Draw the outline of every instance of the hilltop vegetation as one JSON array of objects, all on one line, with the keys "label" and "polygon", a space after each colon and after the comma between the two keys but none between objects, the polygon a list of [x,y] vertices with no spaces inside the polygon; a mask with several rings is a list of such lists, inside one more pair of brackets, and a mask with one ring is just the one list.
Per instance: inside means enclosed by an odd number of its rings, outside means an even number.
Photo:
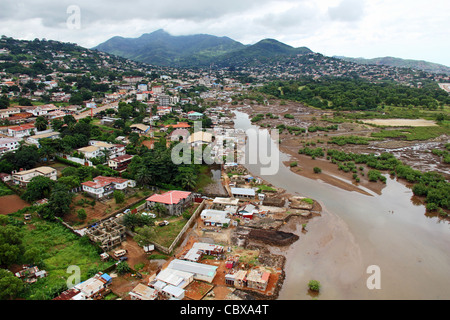
[{"label": "hilltop vegetation", "polygon": [[316,80],[310,78],[306,78],[298,81],[282,82],[273,82],[262,87],[261,92],[277,98],[298,101],[317,108],[339,110],[374,110],[381,106],[423,107],[428,109],[435,110],[446,105],[450,105],[450,96],[444,91],[440,89],[437,83],[433,82],[426,83],[422,88],[414,88],[388,82],[382,83],[372,83],[359,78],[354,79],[348,78],[339,79],[333,78],[323,78]]},{"label": "hilltop vegetation", "polygon": [[433,63],[421,60],[404,59],[392,57],[383,57],[370,59],[358,58],[340,57],[336,57],[347,61],[354,62],[360,64],[379,65],[383,65],[421,70],[428,72],[450,74],[450,68],[441,64]]}]

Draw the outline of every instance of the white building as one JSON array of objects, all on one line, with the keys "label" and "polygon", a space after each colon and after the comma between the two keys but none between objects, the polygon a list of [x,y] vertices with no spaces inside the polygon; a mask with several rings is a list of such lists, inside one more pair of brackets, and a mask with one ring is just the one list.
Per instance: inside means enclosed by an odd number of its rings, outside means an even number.
[{"label": "white building", "polygon": [[19,141],[21,141],[21,139],[15,138],[0,138],[0,155],[3,155],[4,153],[16,151],[20,146]]},{"label": "white building", "polygon": [[194,280],[198,280],[207,282],[211,284],[216,275],[218,267],[204,264],[187,261],[183,260],[175,259],[169,264],[168,268],[185,272],[193,274]]},{"label": "white building", "polygon": [[233,197],[240,198],[248,198],[252,199],[255,198],[256,194],[256,192],[254,189],[246,188],[230,188],[232,193]]},{"label": "white building", "polygon": [[209,226],[213,226],[222,227],[226,225],[230,225],[231,219],[227,218],[229,217],[229,212],[216,210],[206,209],[207,210],[203,210],[200,216],[205,225]]},{"label": "white building", "polygon": [[16,138],[22,138],[32,135],[30,134],[36,130],[34,125],[28,124],[24,124],[26,125],[17,126],[8,128],[8,136]]},{"label": "white building", "polygon": [[60,133],[58,132],[49,132],[51,133],[40,134],[28,137],[26,140],[28,143],[33,144],[39,147],[40,147],[40,145],[39,141],[42,139],[58,139],[60,135]]},{"label": "white building", "polygon": [[99,176],[93,179],[93,181],[89,181],[82,183],[82,189],[93,197],[99,199],[111,194],[116,190],[120,190],[121,191],[125,190],[130,187],[135,187],[135,181],[120,178]]},{"label": "white building", "polygon": [[17,172],[13,172],[12,179],[15,184],[25,185],[25,186],[35,177],[40,176],[44,176],[49,178],[52,180],[56,181],[57,179],[57,170],[53,168],[49,167],[40,167],[38,168],[32,169],[30,170]]}]

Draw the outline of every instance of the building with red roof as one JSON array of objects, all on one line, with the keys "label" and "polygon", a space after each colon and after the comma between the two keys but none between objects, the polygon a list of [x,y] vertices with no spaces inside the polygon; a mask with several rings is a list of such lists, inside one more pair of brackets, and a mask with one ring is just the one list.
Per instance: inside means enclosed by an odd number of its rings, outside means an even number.
[{"label": "building with red roof", "polygon": [[110,159],[108,163],[109,167],[114,170],[120,172],[122,172],[126,170],[128,166],[131,162],[134,156],[126,154],[121,156],[120,156],[113,159]]},{"label": "building with red roof", "polygon": [[35,130],[35,126],[32,124],[24,124],[24,125],[12,127],[8,128],[8,136],[14,137],[17,138],[21,138],[32,135],[31,134],[31,132]]},{"label": "building with red roof", "polygon": [[173,127],[171,128],[178,129],[183,128],[188,129],[186,128],[191,128],[191,127],[188,123],[184,122],[179,122],[179,123],[175,125],[176,124],[167,125],[164,127],[168,128]]},{"label": "building with red roof", "polygon": [[157,204],[163,205],[168,211],[169,215],[177,215],[177,216],[181,215],[186,207],[192,204],[193,198],[193,192],[177,191],[170,191],[163,194],[155,194],[150,197],[146,200],[147,202],[147,207],[150,209],[154,207]]}]

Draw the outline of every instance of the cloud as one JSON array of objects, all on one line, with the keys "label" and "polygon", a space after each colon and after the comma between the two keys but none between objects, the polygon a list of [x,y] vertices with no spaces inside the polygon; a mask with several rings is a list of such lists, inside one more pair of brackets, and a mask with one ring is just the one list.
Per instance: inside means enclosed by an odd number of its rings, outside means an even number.
[{"label": "cloud", "polygon": [[[44,38],[77,43],[85,47],[93,47],[115,36],[136,37],[162,28],[174,35],[182,35],[202,33],[229,37],[245,44],[255,43],[264,38],[273,38],[293,46],[309,46],[312,50],[328,55],[344,55],[353,56],[384,55],[405,56],[414,54],[416,58],[428,59],[450,65],[448,36],[446,32],[450,27],[448,16],[450,5],[449,0],[433,0],[428,3],[418,0],[233,0],[226,1],[196,0],[137,0],[133,1],[113,0],[51,0],[0,0],[0,34],[21,39]],[[71,5],[77,5],[81,11],[81,29],[71,30],[67,25],[68,15],[67,8]]]},{"label": "cloud", "polygon": [[362,19],[364,12],[364,5],[365,5],[363,0],[342,0],[338,6],[328,8],[328,12],[329,16],[332,20],[348,22],[352,22],[357,21]]}]

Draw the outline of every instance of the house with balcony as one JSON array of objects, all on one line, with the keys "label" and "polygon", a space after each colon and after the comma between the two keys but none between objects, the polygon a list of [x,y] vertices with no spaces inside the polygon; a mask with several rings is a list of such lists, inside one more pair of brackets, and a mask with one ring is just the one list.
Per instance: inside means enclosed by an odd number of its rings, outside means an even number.
[{"label": "house with balcony", "polygon": [[124,191],[128,188],[136,186],[133,180],[124,179],[115,177],[109,177],[99,176],[95,178],[94,177],[93,181],[89,181],[82,183],[82,187],[83,191],[88,193],[92,198],[100,199],[112,194],[116,190]]},{"label": "house with balcony", "polygon": [[24,171],[14,172],[13,171],[12,177],[13,183],[23,186],[25,186],[35,177],[40,176],[44,176],[49,178],[52,180],[56,181],[57,179],[57,170],[53,168],[49,167],[40,167],[33,169]]},{"label": "house with balcony", "polygon": [[129,155],[125,154],[127,155],[120,156],[109,160],[108,164],[110,168],[114,170],[119,172],[123,172],[127,169],[133,158],[133,156]]}]

